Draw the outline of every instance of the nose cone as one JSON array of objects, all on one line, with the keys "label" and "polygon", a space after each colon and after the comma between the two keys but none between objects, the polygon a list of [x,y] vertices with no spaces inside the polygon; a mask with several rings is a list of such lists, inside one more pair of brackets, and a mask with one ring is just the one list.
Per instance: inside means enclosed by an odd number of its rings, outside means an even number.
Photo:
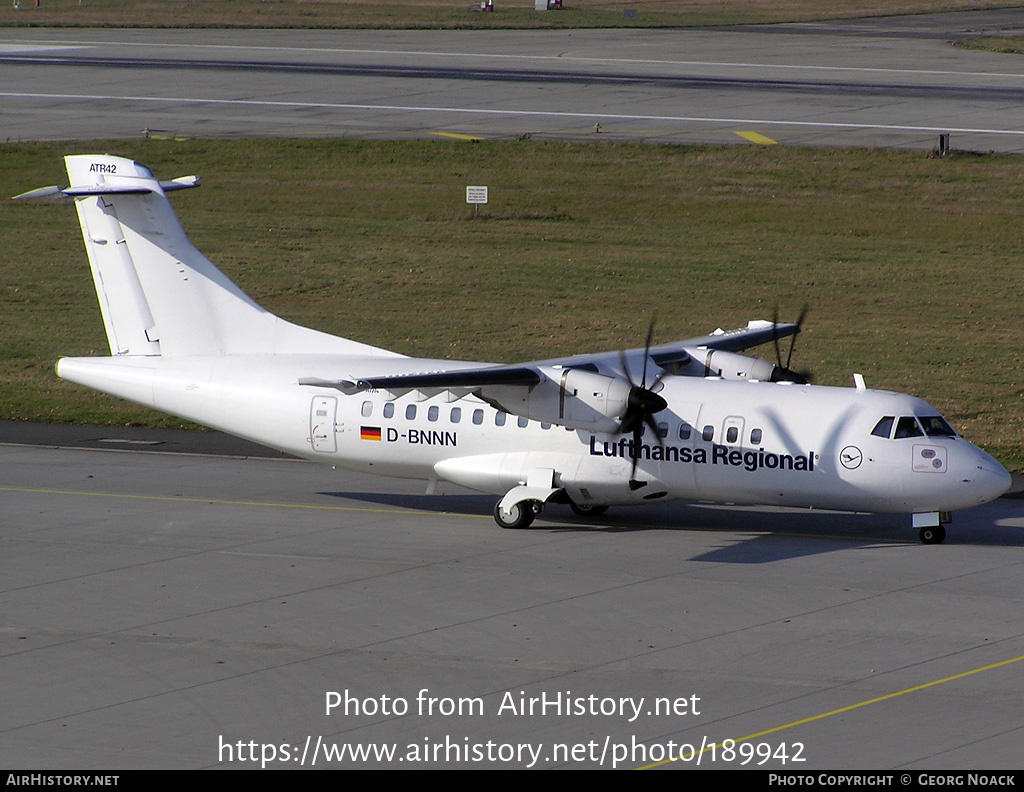
[{"label": "nose cone", "polygon": [[1007,491],[1011,484],[1011,476],[1000,463],[987,453],[976,447],[972,447],[975,453],[973,458],[974,470],[965,470],[964,481],[970,484],[972,492],[977,498],[979,503],[986,503],[999,497]]}]

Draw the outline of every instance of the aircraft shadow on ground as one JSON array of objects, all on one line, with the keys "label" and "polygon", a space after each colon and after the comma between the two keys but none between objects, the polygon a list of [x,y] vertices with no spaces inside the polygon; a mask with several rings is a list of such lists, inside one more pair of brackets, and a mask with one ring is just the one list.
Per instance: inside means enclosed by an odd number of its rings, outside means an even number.
[{"label": "aircraft shadow on ground", "polygon": [[399,508],[404,508],[433,513],[450,513],[488,515],[492,514],[496,500],[495,496],[475,494],[438,494],[434,495],[370,492],[321,492],[317,494],[340,498],[369,502]]},{"label": "aircraft shadow on ground", "polygon": [[[612,508],[601,518],[579,518],[566,505],[550,504],[529,531],[628,533],[668,530],[718,532],[745,535],[741,542],[726,544],[689,560],[728,563],[763,563],[860,547],[883,545],[918,546],[918,539],[909,515],[857,514],[817,510],[771,509],[677,501],[649,506]],[[948,527],[947,545],[964,544],[1015,547],[1024,546],[1024,507],[1019,500],[1004,499],[967,515],[954,514],[954,523]],[[328,496],[426,512],[491,515],[497,497],[473,494],[410,494],[350,491],[320,493]]]}]

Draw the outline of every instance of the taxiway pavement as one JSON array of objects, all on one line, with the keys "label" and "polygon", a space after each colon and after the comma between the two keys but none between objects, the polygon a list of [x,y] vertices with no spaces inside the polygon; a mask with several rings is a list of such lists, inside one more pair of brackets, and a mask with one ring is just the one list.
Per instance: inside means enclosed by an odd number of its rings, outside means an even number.
[{"label": "taxiway pavement", "polygon": [[[675,746],[719,746],[701,754],[701,766],[738,767],[743,753],[722,755],[722,740],[746,738],[777,756],[763,766],[778,769],[1005,769],[1019,766],[1024,635],[1018,593],[1024,562],[1024,510],[1015,496],[957,515],[945,545],[922,546],[904,518],[679,503],[619,510],[589,524],[554,506],[528,531],[502,531],[490,518],[493,498],[458,490],[427,497],[421,486],[278,458],[142,451],[111,436],[107,449],[0,444],[0,764],[21,769],[254,767],[254,756],[281,767],[315,766],[527,767],[535,749],[539,768],[656,765]],[[351,751],[392,749],[391,760],[355,759]],[[331,691],[350,703],[326,710]],[[658,765],[682,769],[696,760]]]},{"label": "taxiway pavement", "polygon": [[1019,9],[828,23],[688,30],[460,31],[284,31],[7,29],[0,32],[0,98],[5,139],[72,139],[150,135],[217,136],[483,137],[505,139],[528,135],[574,139],[596,137],[664,142],[724,142],[936,148],[940,134],[949,133],[953,149],[1024,152],[1024,58],[952,48],[951,41],[974,35],[1021,32],[1024,26]]}]

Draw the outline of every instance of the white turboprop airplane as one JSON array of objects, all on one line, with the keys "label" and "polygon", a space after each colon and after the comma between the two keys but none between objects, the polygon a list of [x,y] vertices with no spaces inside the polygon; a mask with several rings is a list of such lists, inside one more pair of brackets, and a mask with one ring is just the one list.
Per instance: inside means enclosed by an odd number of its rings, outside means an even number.
[{"label": "white turboprop airplane", "polygon": [[[321,463],[431,482],[446,481],[499,496],[494,519],[505,528],[526,528],[547,502],[568,503],[579,515],[600,515],[608,506],[680,499],[909,514],[924,543],[942,542],[951,511],[983,504],[1008,490],[1011,477],[993,457],[959,437],[933,407],[912,396],[866,389],[858,374],[855,388],[813,387],[780,361],[778,338],[799,333],[799,323],[752,322],[745,328],[658,347],[640,349],[513,365],[418,359],[291,324],[259,306],[190,244],[164,193],[198,185],[196,176],[161,182],[142,164],[109,155],[76,155],[65,158],[71,186],[43,188],[17,197],[70,196],[75,200],[112,356],[62,359],[56,364],[59,377]],[[775,339],[779,365],[737,353]]]}]

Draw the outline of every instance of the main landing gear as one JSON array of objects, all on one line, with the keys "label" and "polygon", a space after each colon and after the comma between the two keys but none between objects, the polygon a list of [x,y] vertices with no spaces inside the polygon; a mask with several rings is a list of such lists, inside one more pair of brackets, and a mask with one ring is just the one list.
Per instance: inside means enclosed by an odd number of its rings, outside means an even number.
[{"label": "main landing gear", "polygon": [[535,500],[528,500],[515,503],[506,511],[501,508],[500,502],[495,506],[494,513],[495,520],[500,527],[507,529],[524,529],[529,527],[541,510],[542,504]]},{"label": "main landing gear", "polygon": [[[500,527],[508,529],[524,529],[530,526],[543,509],[543,504],[538,500],[530,499],[514,503],[507,511],[501,508],[500,501],[496,505],[494,511],[494,519]],[[603,515],[608,509],[608,505],[600,505],[578,504],[566,498],[558,502],[568,502],[574,513],[583,518],[594,518]]]},{"label": "main landing gear", "polygon": [[581,517],[588,518],[592,518],[601,516],[606,513],[608,509],[608,505],[580,504],[570,500],[569,503],[570,507],[575,514]]}]

